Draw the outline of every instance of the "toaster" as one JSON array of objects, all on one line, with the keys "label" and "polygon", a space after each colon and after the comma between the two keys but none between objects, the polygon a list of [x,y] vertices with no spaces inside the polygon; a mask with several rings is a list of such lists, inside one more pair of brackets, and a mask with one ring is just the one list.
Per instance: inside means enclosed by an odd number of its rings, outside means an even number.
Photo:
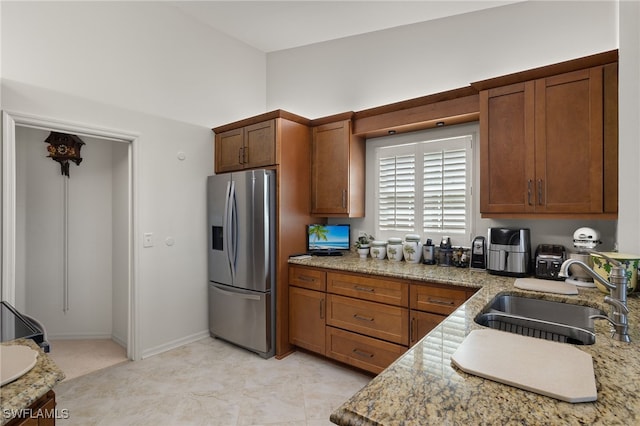
[{"label": "toaster", "polygon": [[564,246],[560,245],[544,244],[539,244],[536,250],[535,257],[535,275],[537,278],[553,280],[563,280],[565,279],[558,276],[562,264],[566,258],[566,251]]}]

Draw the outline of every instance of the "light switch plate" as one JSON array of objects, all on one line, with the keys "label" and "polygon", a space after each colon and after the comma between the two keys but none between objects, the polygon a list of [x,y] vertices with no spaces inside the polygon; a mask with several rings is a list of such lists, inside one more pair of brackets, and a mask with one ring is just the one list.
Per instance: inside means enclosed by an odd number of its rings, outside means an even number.
[{"label": "light switch plate", "polygon": [[147,248],[149,247],[153,247],[153,233],[144,233],[143,236],[143,247]]}]

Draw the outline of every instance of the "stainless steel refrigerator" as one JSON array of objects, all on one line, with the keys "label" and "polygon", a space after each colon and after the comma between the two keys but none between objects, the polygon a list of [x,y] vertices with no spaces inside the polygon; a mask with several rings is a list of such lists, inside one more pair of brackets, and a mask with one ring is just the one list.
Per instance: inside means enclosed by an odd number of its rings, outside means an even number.
[{"label": "stainless steel refrigerator", "polygon": [[207,184],[208,237],[208,293],[209,327],[211,335],[255,352],[266,359],[275,353],[275,225],[275,173],[271,170],[252,170],[248,171],[209,176]]}]

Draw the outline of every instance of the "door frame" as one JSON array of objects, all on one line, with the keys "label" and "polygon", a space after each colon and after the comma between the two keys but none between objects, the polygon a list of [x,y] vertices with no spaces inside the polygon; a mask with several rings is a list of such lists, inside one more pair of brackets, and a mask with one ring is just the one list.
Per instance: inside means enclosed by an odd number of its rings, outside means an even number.
[{"label": "door frame", "polygon": [[2,299],[15,305],[16,240],[16,126],[26,127],[49,131],[54,131],[107,140],[117,143],[128,143],[129,180],[128,187],[128,216],[129,230],[128,234],[129,260],[127,357],[132,360],[141,360],[139,307],[140,305],[138,284],[139,280],[139,255],[136,249],[140,243],[135,230],[139,229],[139,188],[140,182],[139,173],[140,141],[139,134],[39,116],[15,112],[3,111],[2,118],[2,220],[1,229],[2,243],[0,247],[2,271],[0,284]]}]

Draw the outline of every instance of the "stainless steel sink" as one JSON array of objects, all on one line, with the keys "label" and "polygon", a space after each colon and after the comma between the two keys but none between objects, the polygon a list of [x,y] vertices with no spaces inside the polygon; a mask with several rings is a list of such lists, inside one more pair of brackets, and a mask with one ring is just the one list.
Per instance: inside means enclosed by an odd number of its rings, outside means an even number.
[{"label": "stainless steel sink", "polygon": [[491,328],[528,336],[566,343],[582,345],[589,345],[595,343],[594,320],[589,317],[595,315],[607,315],[604,311],[595,308],[579,305],[505,294],[495,297],[475,318],[476,323]]}]

